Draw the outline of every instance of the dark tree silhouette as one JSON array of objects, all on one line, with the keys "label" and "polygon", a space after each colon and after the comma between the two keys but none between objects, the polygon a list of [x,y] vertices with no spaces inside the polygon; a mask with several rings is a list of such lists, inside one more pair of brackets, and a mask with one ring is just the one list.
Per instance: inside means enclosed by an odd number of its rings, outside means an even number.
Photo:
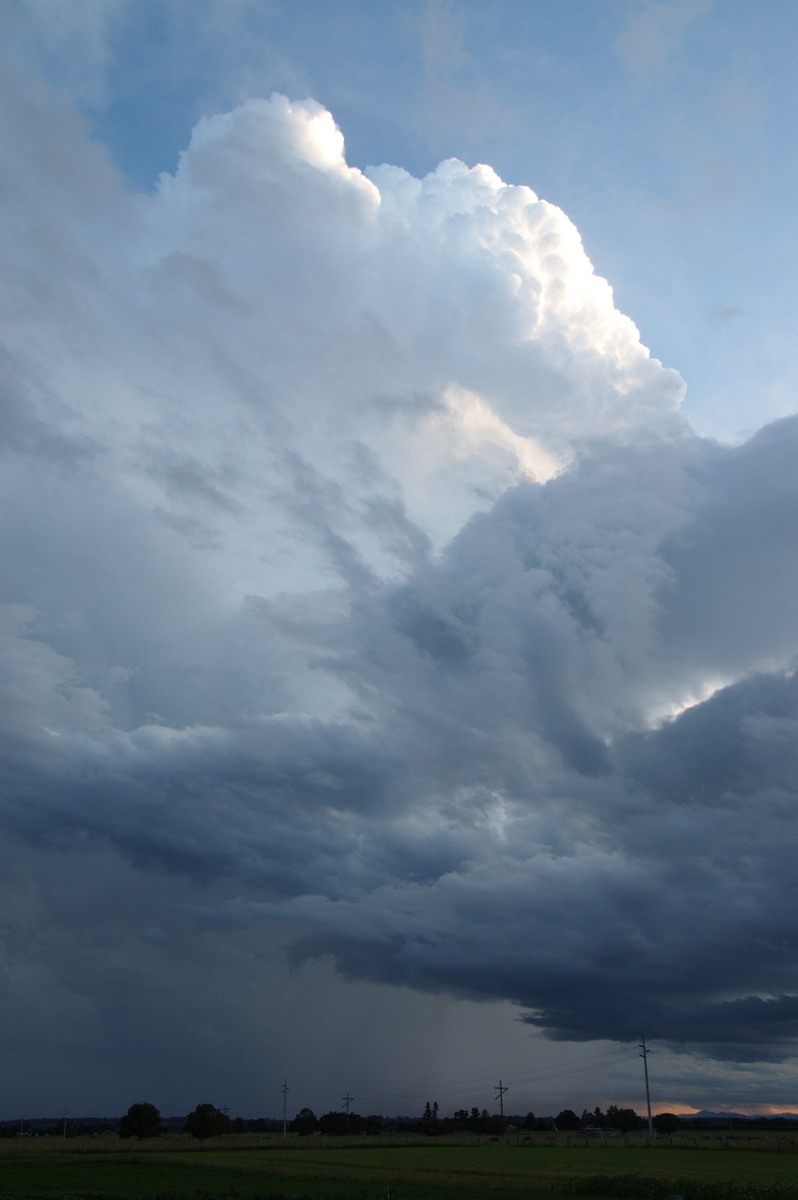
[{"label": "dark tree silhouette", "polygon": [[681,1123],[679,1117],[672,1113],[664,1112],[654,1116],[652,1122],[654,1129],[660,1133],[672,1133],[680,1127]]},{"label": "dark tree silhouette", "polygon": [[354,1133],[363,1133],[364,1122],[360,1114],[340,1112],[328,1112],[321,1117],[318,1122],[319,1130],[322,1134],[337,1136]]},{"label": "dark tree silhouette", "polygon": [[311,1109],[304,1107],[294,1118],[289,1127],[291,1131],[297,1133],[301,1136],[305,1136],[313,1133],[317,1131],[319,1127],[319,1123]]},{"label": "dark tree silhouette", "polygon": [[630,1132],[642,1128],[645,1123],[632,1108],[619,1108],[614,1105],[610,1105],[607,1110],[606,1117],[606,1123],[608,1127],[616,1129],[622,1132]]},{"label": "dark tree silhouette", "polygon": [[229,1117],[224,1113],[211,1104],[199,1104],[189,1115],[184,1126],[184,1131],[201,1140],[222,1135],[230,1131],[231,1123]]},{"label": "dark tree silhouette", "polygon": [[158,1136],[161,1132],[161,1114],[155,1106],[149,1103],[138,1103],[131,1106],[125,1115],[120,1120],[118,1130],[120,1137],[124,1138],[135,1137],[141,1140],[148,1137]]}]

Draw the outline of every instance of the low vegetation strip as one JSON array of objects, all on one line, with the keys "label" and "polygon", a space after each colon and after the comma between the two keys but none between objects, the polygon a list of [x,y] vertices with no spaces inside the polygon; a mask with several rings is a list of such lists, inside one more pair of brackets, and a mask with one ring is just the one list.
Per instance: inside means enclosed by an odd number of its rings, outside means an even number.
[{"label": "low vegetation strip", "polygon": [[[671,1200],[675,1196],[677,1200],[796,1200],[795,1186],[760,1186],[748,1184],[710,1184],[684,1180],[624,1176],[620,1177],[596,1177],[560,1187],[552,1191],[534,1188],[523,1193],[524,1200],[555,1200],[563,1195],[578,1197],[589,1197],[593,1200]],[[181,1191],[161,1191],[133,1196],[129,1193],[109,1192],[59,1193],[58,1200],[421,1200],[469,1200],[485,1194],[471,1190],[461,1190],[430,1196],[416,1191],[402,1192],[397,1189],[388,1189],[377,1192],[361,1189],[355,1192],[331,1187],[325,1187],[312,1191],[272,1191],[242,1192],[231,1188],[223,1192],[198,1190],[188,1193]],[[25,1200],[54,1200],[52,1193],[26,1196]],[[496,1193],[497,1197],[507,1200],[520,1194],[513,1191]]]},{"label": "low vegetation strip", "polygon": [[569,1196],[599,1198],[612,1197],[617,1200],[661,1200],[675,1194],[681,1200],[796,1200],[797,1191],[796,1184],[784,1185],[760,1185],[748,1183],[711,1182],[686,1179],[669,1179],[628,1176],[596,1176],[571,1182],[563,1186],[562,1191]]}]

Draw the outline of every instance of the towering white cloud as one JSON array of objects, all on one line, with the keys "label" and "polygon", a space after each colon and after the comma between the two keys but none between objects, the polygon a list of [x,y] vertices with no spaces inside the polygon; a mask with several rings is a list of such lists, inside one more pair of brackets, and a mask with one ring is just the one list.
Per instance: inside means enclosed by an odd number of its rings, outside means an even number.
[{"label": "towering white cloud", "polygon": [[[9,835],[59,851],[126,856],[176,902],[174,877],[211,887],[203,912],[234,923],[288,921],[304,931],[294,955],[330,954],[353,976],[515,1000],[555,1036],[663,1036],[740,1057],[779,1053],[795,1034],[788,816],[795,801],[794,553],[796,422],[787,419],[734,450],[696,438],[678,412],[682,381],[650,356],[588,261],[572,223],[527,188],[506,186],[489,167],[447,161],[422,181],[395,167],[353,171],[332,117],[316,104],[273,97],[200,122],[176,170],[150,195],[128,195],[73,120],[24,87],[7,99],[5,273],[15,286],[3,309],[3,492],[3,819]],[[111,986],[107,954],[93,956],[86,1005]]]}]

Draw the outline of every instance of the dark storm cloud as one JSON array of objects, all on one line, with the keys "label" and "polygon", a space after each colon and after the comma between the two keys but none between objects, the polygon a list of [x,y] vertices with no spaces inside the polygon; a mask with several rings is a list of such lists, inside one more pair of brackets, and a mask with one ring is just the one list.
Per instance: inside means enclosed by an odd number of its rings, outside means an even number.
[{"label": "dark storm cloud", "polygon": [[794,467],[798,456],[798,426],[792,417],[767,425],[743,445],[729,452],[709,453],[694,470],[699,491],[698,510],[685,536],[676,536],[666,554],[680,581],[679,593],[668,616],[664,636],[697,657],[733,673],[747,668],[753,658],[777,661],[795,654],[795,610],[791,599],[798,584],[798,562],[792,537],[796,527],[796,484]]},{"label": "dark storm cloud", "polygon": [[[758,1057],[786,1052],[794,1033],[790,995],[795,987],[795,927],[790,900],[796,783],[796,678],[789,670],[754,675],[729,685],[648,732],[622,733],[623,707],[608,740],[590,730],[607,724],[607,710],[590,704],[595,656],[613,647],[612,636],[591,610],[610,577],[626,569],[634,584],[640,561],[614,559],[599,512],[582,508],[582,520],[593,524],[588,544],[603,568],[597,575],[583,559],[579,600],[564,575],[575,562],[565,540],[555,555],[548,541],[593,472],[606,479],[606,457],[595,447],[596,462],[545,486],[509,493],[490,514],[474,519],[438,565],[387,596],[384,612],[357,620],[365,641],[379,628],[379,660],[363,652],[347,660],[349,672],[366,674],[376,696],[399,703],[384,725],[400,735],[407,752],[406,771],[443,819],[454,816],[460,837],[471,822],[479,837],[455,868],[443,860],[435,887],[408,887],[409,869],[361,899],[328,905],[318,898],[296,902],[292,910],[329,927],[306,943],[306,952],[332,951],[351,974],[512,998],[536,1011],[531,1020],[562,1038],[631,1037],[643,1026],[670,1041],[704,1046],[720,1057]],[[670,452],[684,478],[678,543],[703,548],[687,569],[679,572],[671,535],[652,547],[662,561],[648,656],[626,664],[627,697],[614,696],[616,705],[657,691],[664,653],[673,673],[688,673],[667,642],[674,610],[696,604],[696,560],[731,575],[750,556],[757,560],[756,591],[789,588],[798,503],[790,446],[798,421],[760,433],[754,445],[732,451],[694,442]],[[785,623],[774,619],[749,631],[748,657],[784,652]],[[624,471],[637,479],[643,508],[649,453],[623,452]],[[728,669],[727,644],[704,637],[706,662],[716,676]],[[746,495],[756,517],[740,520],[740,461],[746,464]],[[495,576],[487,583],[477,547],[490,554]],[[735,655],[745,656],[745,625],[736,627]],[[547,548],[547,578],[529,589]],[[407,643],[401,656],[389,648],[399,638]],[[787,612],[787,601],[776,599],[773,611]],[[599,748],[593,759],[581,747],[591,743]],[[725,535],[731,521],[738,529],[736,540]]]},{"label": "dark storm cloud", "polygon": [[[579,541],[601,551],[599,572],[574,559],[573,544],[550,542],[594,471],[604,478],[608,467],[596,446],[596,461],[543,487],[526,484],[472,522],[437,564],[422,567],[404,583],[359,596],[334,636],[322,626],[317,667],[347,682],[357,700],[347,722],[280,716],[217,728],[141,729],[112,739],[99,763],[74,748],[66,762],[60,745],[16,767],[28,790],[9,818],[18,829],[52,842],[77,829],[109,839],[139,867],[259,884],[273,900],[251,906],[252,921],[271,910],[318,928],[294,955],[332,953],[351,976],[513,999],[535,1011],[531,1021],[562,1038],[633,1038],[642,1024],[658,1038],[707,1046],[720,1057],[770,1056],[786,1048],[795,1031],[788,993],[795,987],[791,827],[795,803],[796,677],[778,672],[744,678],[649,732],[623,733],[628,697],[616,697],[615,737],[599,735],[607,720],[605,653],[619,651],[596,612],[607,579],[624,570],[625,537],[613,548],[600,512],[583,509]],[[685,475],[694,479],[696,456],[713,460],[694,512],[680,511],[682,543],[702,536],[707,558],[745,554],[740,542],[714,544],[706,507],[724,531],[723,502],[736,506],[739,451],[691,447],[665,451],[686,460]],[[773,530],[769,556],[756,547],[760,567],[777,586],[797,514],[789,459],[763,452],[748,484],[761,522]],[[658,676],[659,634],[654,630],[650,655],[625,666],[631,694],[645,695]],[[672,553],[658,601],[665,615],[685,599]],[[645,480],[649,451],[622,454],[626,475]],[[577,564],[583,578],[578,602],[567,575]],[[759,440],[780,450],[794,430],[783,426],[780,437]],[[783,630],[771,622],[770,635],[780,649]],[[48,657],[37,647],[40,675]],[[761,653],[763,632],[750,634]]]},{"label": "dark storm cloud", "polygon": [[[738,1059],[786,1054],[794,1037],[795,923],[790,902],[795,776],[796,418],[777,423],[733,450],[695,437],[677,412],[681,381],[649,356],[591,268],[568,219],[524,188],[506,188],[490,169],[447,162],[423,182],[386,166],[366,177],[348,168],[329,113],[277,97],[201,123],[176,173],[133,204],[67,121],[60,149],[28,96],[23,159],[56,195],[62,175],[78,170],[59,212],[40,204],[26,211],[28,313],[6,314],[9,468],[4,478],[2,671],[3,823],[39,864],[53,857],[127,863],[199,927],[180,931],[190,978],[203,936],[291,928],[295,962],[330,954],[349,977],[516,1002],[554,1038],[661,1038]],[[122,994],[107,953],[87,955],[85,995]],[[146,978],[157,974],[160,921],[148,905]],[[9,218],[22,223],[26,189]],[[119,924],[136,920],[131,899]],[[137,974],[132,950],[124,986]]]}]

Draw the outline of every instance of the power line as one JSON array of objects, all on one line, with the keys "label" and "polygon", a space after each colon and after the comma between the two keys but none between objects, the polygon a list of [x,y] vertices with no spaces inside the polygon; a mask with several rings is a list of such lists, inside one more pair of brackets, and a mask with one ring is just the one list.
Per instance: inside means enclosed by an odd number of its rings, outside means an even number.
[{"label": "power line", "polygon": [[[403,1087],[392,1087],[388,1089],[393,1100],[401,1102],[421,1101],[427,1094],[433,1092],[440,1097],[454,1096],[461,1097],[464,1092],[484,1091],[487,1085],[484,1075],[468,1074],[470,1075],[444,1077],[437,1084],[426,1082],[421,1086],[409,1084]],[[569,1060],[562,1066],[545,1071],[515,1071],[503,1075],[503,1080],[508,1079],[517,1090],[527,1083],[536,1083],[560,1078],[613,1060],[622,1061],[627,1059],[629,1051],[613,1050]]]},{"label": "power line", "polygon": [[[484,1073],[471,1072],[463,1075],[444,1075],[435,1083],[426,1082],[419,1084],[409,1081],[397,1087],[381,1086],[378,1093],[367,1083],[360,1087],[371,1106],[384,1106],[387,1092],[392,1105],[410,1105],[416,1102],[420,1104],[427,1095],[433,1093],[438,1097],[464,1104],[463,1093],[484,1093],[489,1087]],[[530,1084],[537,1086],[614,1061],[620,1062],[628,1059],[628,1050],[616,1048],[573,1058],[558,1066],[552,1066],[547,1070],[518,1069],[503,1073],[499,1085],[501,1092],[492,1084],[503,1112],[503,1096],[509,1087],[518,1092]],[[281,1086],[255,1096],[251,1095],[237,1102],[238,1106],[267,1102],[283,1095],[283,1133],[287,1134],[287,1093],[289,1089],[285,1078]],[[308,1083],[307,1091],[316,1091],[313,1083]],[[341,1101],[346,1106],[346,1096]],[[349,1104],[354,1099],[350,1095]]]},{"label": "power line", "polygon": [[[575,1070],[582,1070],[592,1065],[614,1059],[626,1059],[628,1051],[615,1050],[568,1060],[566,1064],[544,1071],[520,1070],[503,1072],[503,1078],[510,1080],[516,1086],[525,1082],[557,1077]],[[420,1088],[411,1083],[404,1087],[394,1087],[390,1089],[393,1095],[406,1095],[414,1097],[433,1091],[437,1094],[458,1092],[473,1088],[485,1089],[485,1074],[472,1073],[467,1075],[441,1077],[434,1083],[427,1082]]]}]

